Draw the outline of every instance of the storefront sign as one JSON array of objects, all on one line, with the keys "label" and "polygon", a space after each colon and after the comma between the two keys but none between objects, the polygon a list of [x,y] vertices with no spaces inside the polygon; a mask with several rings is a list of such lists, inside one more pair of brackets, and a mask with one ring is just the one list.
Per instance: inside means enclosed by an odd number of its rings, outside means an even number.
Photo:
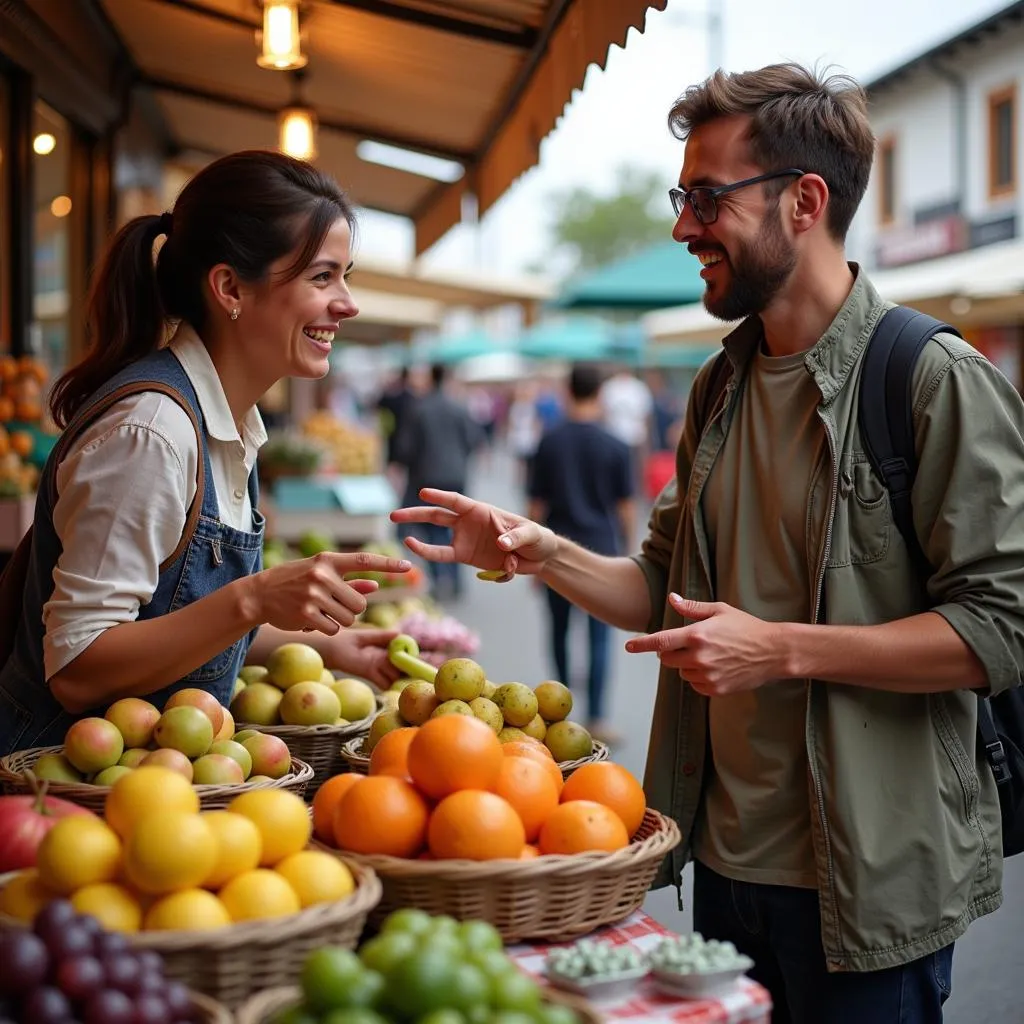
[{"label": "storefront sign", "polygon": [[893,267],[938,257],[961,251],[967,247],[967,225],[961,216],[950,216],[943,218],[888,231],[880,238],[877,249],[877,264],[882,267]]},{"label": "storefront sign", "polygon": [[970,225],[970,237],[969,242],[971,249],[1013,239],[1017,236],[1017,218],[1015,214],[987,221],[975,222]]}]

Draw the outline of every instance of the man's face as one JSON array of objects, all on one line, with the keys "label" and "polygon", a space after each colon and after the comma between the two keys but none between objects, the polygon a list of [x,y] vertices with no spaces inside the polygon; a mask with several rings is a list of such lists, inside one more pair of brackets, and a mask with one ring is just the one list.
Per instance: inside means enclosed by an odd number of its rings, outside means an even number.
[{"label": "man's face", "polygon": [[[735,321],[764,311],[786,283],[797,263],[797,251],[783,228],[778,198],[765,199],[764,186],[756,184],[716,198],[717,218],[712,224],[700,224],[688,202],[673,229],[673,237],[702,260],[701,278],[707,283],[702,302],[711,314],[725,321]],[[710,122],[696,129],[687,140],[679,186],[684,189],[730,184],[769,171],[751,162],[746,134],[750,118],[735,115]]]}]

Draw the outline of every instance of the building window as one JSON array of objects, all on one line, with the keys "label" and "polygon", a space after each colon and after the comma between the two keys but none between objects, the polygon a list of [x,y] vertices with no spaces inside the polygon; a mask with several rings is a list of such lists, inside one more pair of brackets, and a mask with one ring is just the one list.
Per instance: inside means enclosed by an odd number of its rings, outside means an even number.
[{"label": "building window", "polygon": [[70,191],[71,131],[67,121],[40,100],[36,102],[33,120],[33,179],[35,208],[34,223],[34,326],[33,348],[53,373],[64,369],[68,354],[70,299],[70,217],[72,206]]},{"label": "building window", "polygon": [[989,164],[989,198],[998,198],[1012,195],[1016,188],[1016,89],[1014,85],[990,94],[988,104]]},{"label": "building window", "polygon": [[896,146],[895,139],[889,138],[881,141],[879,145],[878,163],[879,173],[879,215],[880,223],[884,226],[894,222],[896,215]]}]

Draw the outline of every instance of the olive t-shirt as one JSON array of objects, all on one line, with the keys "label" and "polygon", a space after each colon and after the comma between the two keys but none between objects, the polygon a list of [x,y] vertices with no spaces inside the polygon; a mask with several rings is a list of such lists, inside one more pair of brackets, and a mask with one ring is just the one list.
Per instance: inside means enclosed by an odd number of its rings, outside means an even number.
[{"label": "olive t-shirt", "polygon": [[[813,556],[809,553],[808,496],[814,477],[820,474],[826,442],[825,431],[817,412],[821,394],[804,365],[805,353],[772,358],[759,352],[752,362],[732,424],[708,480],[703,498],[717,599],[767,621],[810,621]],[[716,872],[740,881],[804,887],[817,887],[811,838],[808,766],[805,741],[807,681],[777,680],[753,689],[709,700],[710,760],[704,801],[695,836],[694,856]]]}]

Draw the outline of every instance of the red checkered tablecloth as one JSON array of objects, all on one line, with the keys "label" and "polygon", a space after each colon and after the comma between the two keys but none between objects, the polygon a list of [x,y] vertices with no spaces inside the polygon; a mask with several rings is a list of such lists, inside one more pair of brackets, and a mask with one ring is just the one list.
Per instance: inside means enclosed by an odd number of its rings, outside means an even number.
[{"label": "red checkered tablecloth", "polygon": [[[630,1021],[642,1021],[646,1024],[770,1024],[771,1006],[769,994],[764,988],[747,978],[741,978],[733,988],[713,998],[687,1000],[661,994],[649,979],[645,979],[629,992],[609,999],[590,1001],[596,1012],[609,1024]],[[624,921],[591,934],[588,938],[618,945],[627,944],[644,953],[653,949],[662,937],[674,934],[641,910]],[[532,975],[543,977],[545,955],[556,946],[548,944],[522,944],[509,947],[507,952],[519,966]]]}]

